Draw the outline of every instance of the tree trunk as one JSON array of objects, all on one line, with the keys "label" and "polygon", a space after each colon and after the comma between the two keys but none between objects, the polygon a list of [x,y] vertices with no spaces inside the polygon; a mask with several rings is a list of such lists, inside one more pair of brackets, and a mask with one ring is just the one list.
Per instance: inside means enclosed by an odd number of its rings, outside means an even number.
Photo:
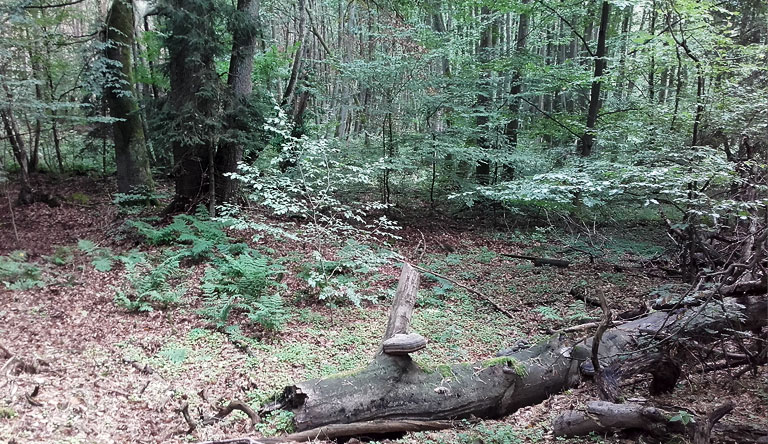
[{"label": "tree trunk", "polygon": [[305,0],[298,0],[298,9],[299,19],[296,44],[298,45],[294,58],[290,76],[282,98],[282,105],[284,106],[288,104],[294,93],[301,69],[305,47],[306,25]]},{"label": "tree trunk", "polygon": [[[500,352],[495,358],[479,362],[437,366],[434,370],[422,368],[409,355],[395,355],[378,352],[369,366],[357,372],[303,382],[286,388],[281,398],[264,410],[286,409],[293,412],[296,430],[304,431],[334,424],[345,424],[379,420],[421,420],[428,421],[470,418],[496,418],[509,414],[522,407],[535,404],[578,383],[584,374],[589,374],[593,338],[570,346],[558,333],[548,341],[521,351]],[[745,315],[741,325],[733,325],[733,313],[718,312],[717,306],[703,318],[699,308],[679,312],[672,318],[665,312],[658,312],[606,331],[600,338],[597,358],[604,367],[617,362],[645,338],[658,334],[661,338],[670,333],[707,335],[707,331],[728,328],[759,328],[768,324],[764,314],[768,308],[768,301],[760,297],[744,297],[724,301],[742,304]],[[405,264],[384,339],[392,334],[406,333],[413,308],[418,277],[413,269]],[[667,388],[674,387],[677,376],[673,375],[673,380],[663,381]]]},{"label": "tree trunk", "polygon": [[[490,100],[490,74],[487,70],[486,66],[481,66],[482,72],[480,76],[480,91],[477,97],[477,115],[476,119],[478,147],[487,151],[490,147],[488,134],[489,128],[487,127],[489,120],[488,116]],[[493,35],[492,24],[483,24],[484,27],[479,44],[479,61],[481,65],[486,65],[489,61]],[[488,185],[490,178],[490,160],[486,158],[481,158],[478,162],[476,167],[475,174],[477,182],[482,185]],[[486,6],[481,7],[481,21],[487,20],[490,15],[490,9]]]},{"label": "tree trunk", "polygon": [[[31,187],[29,179],[28,156],[23,138],[21,136],[11,107],[9,105],[6,109],[0,110],[0,119],[1,119],[15,158],[19,166],[19,174],[20,184],[19,201],[23,202],[27,200],[26,196],[31,194]],[[10,100],[10,94],[6,86],[6,93]]]},{"label": "tree trunk", "polygon": [[[521,101],[519,97],[522,91],[522,68],[517,68],[513,74],[511,81],[511,87],[510,94],[511,96],[509,108],[512,118],[505,128],[505,134],[512,149],[516,149],[518,142],[518,133],[520,126],[520,103]],[[519,58],[525,50],[529,24],[529,17],[527,13],[522,13],[519,18],[515,47],[515,53]],[[530,0],[523,0],[522,4],[526,5]],[[508,171],[507,174],[511,178],[513,171]]]},{"label": "tree trunk", "polygon": [[602,4],[600,24],[598,33],[597,50],[595,54],[595,62],[594,76],[591,87],[589,107],[587,116],[586,129],[580,140],[580,152],[581,156],[586,157],[592,153],[595,139],[595,135],[594,131],[598,115],[601,105],[600,94],[603,72],[606,66],[607,62],[605,57],[606,53],[606,36],[610,13],[610,3],[604,0]]},{"label": "tree trunk", "polygon": [[132,50],[134,46],[134,11],[133,0],[114,0],[109,12],[106,25],[107,57],[114,62],[106,92],[111,116],[118,119],[113,125],[118,192],[129,193],[138,188],[149,190],[153,188],[148,151],[136,91],[134,85]]},{"label": "tree trunk", "polygon": [[174,162],[175,197],[165,212],[187,211],[207,196],[209,186],[210,150],[214,149],[215,134],[218,129],[213,118],[217,107],[215,90],[218,86],[218,76],[214,68],[215,32],[210,16],[215,12],[213,2],[173,0],[168,11],[170,34],[168,38],[170,91],[167,111],[172,115],[172,146]]},{"label": "tree trunk", "polygon": [[227,138],[221,142],[215,155],[216,200],[221,203],[234,201],[238,186],[238,181],[231,178],[225,174],[236,172],[238,163],[242,160],[244,146],[242,139],[249,126],[247,103],[253,89],[252,77],[254,56],[259,37],[258,29],[259,11],[259,0],[238,0],[237,8],[239,17],[235,21],[235,25],[228,77],[228,85],[230,89],[231,99],[226,124]]}]

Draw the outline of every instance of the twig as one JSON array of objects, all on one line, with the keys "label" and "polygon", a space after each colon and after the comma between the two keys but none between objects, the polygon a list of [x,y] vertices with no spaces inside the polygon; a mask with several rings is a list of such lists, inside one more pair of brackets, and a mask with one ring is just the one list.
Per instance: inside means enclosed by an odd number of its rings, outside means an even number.
[{"label": "twig", "polygon": [[202,425],[210,425],[223,419],[235,410],[241,411],[248,415],[251,421],[251,425],[255,430],[255,427],[261,420],[258,414],[248,405],[242,401],[234,400],[229,403],[226,407],[221,408],[216,415],[203,421]]},{"label": "twig", "polygon": [[197,427],[197,423],[194,421],[189,413],[189,403],[184,403],[180,408],[176,410],[176,411],[181,413],[186,423],[188,424],[189,428],[186,433],[189,434],[193,432]]},{"label": "twig", "polygon": [[[554,331],[553,333],[564,333],[575,332],[589,329],[598,327],[603,324],[603,320],[598,322],[591,322],[573,326]],[[617,326],[623,324],[627,322],[622,321],[619,321],[611,323],[612,326]]]},{"label": "twig", "polygon": [[450,282],[457,286],[478,296],[493,306],[497,310],[511,319],[518,319],[519,317],[502,307],[486,295],[454,279],[431,270],[421,267],[417,265],[413,265],[413,268],[435,276],[439,278]]}]

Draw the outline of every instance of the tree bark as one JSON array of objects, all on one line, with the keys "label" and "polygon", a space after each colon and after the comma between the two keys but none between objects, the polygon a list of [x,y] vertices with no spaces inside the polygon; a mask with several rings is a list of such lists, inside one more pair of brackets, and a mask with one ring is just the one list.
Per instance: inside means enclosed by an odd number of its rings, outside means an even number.
[{"label": "tree bark", "polygon": [[305,0],[298,0],[298,7],[299,19],[297,35],[298,36],[297,41],[298,47],[295,54],[290,76],[282,98],[282,105],[284,106],[288,104],[294,93],[301,69],[305,48],[306,26]]},{"label": "tree bark", "polygon": [[227,137],[221,141],[215,156],[215,166],[216,200],[221,203],[234,201],[238,187],[238,182],[227,175],[237,171],[237,165],[242,159],[244,149],[243,138],[249,126],[248,111],[248,101],[253,89],[252,77],[254,56],[259,39],[258,25],[259,15],[259,0],[238,0],[237,8],[238,14],[235,23],[228,78],[231,97],[226,123]]},{"label": "tree bark", "polygon": [[[522,67],[518,67],[514,72],[511,79],[510,102],[509,108],[512,118],[505,128],[505,134],[512,149],[516,149],[518,144],[518,133],[520,126],[520,105],[521,101],[519,97],[522,91]],[[515,53],[519,58],[525,50],[529,24],[529,15],[525,13],[520,14],[515,46]],[[507,175],[510,179],[514,175],[514,171],[508,168]],[[527,5],[530,0],[522,0],[523,5]]]},{"label": "tree bark", "polygon": [[601,11],[600,27],[598,33],[597,49],[595,55],[594,76],[591,87],[589,107],[587,115],[586,129],[580,140],[579,147],[581,156],[586,157],[592,154],[595,139],[595,135],[594,131],[599,111],[601,106],[600,95],[603,72],[607,64],[606,57],[606,36],[610,13],[610,3],[607,1],[603,1]]},{"label": "tree bark", "polygon": [[[282,408],[293,411],[296,430],[302,431],[334,424],[344,424],[378,420],[450,420],[474,417],[483,418],[496,418],[509,414],[522,407],[534,404],[577,384],[588,370],[593,338],[571,346],[558,334],[548,341],[522,351],[500,352],[497,358],[478,362],[439,366],[434,369],[423,369],[411,357],[378,353],[369,366],[357,372],[303,382],[287,387],[278,402],[266,411]],[[728,327],[754,328],[768,324],[764,314],[768,308],[768,300],[760,297],[745,297],[731,300],[743,305],[746,315],[742,325],[735,326],[727,313],[709,313],[703,318],[698,308],[680,312],[671,318],[666,312],[659,312],[606,331],[600,340],[598,358],[602,365],[608,366],[618,361],[638,344],[649,343],[648,338],[657,334],[662,337],[677,333],[706,335],[708,329],[716,330]],[[408,297],[398,297],[391,313],[387,332],[407,329],[408,302],[415,299],[414,288],[411,284]],[[405,277],[411,270],[404,268],[399,289],[411,278]]]},{"label": "tree bark", "polygon": [[167,110],[172,117],[171,137],[174,162],[175,194],[173,201],[165,212],[188,211],[197,203],[206,197],[209,187],[210,150],[214,149],[215,134],[218,128],[213,118],[217,105],[218,76],[214,68],[215,33],[211,16],[215,12],[213,2],[172,0],[166,11],[168,18],[170,34],[168,38],[170,91]]},{"label": "tree bark", "polygon": [[111,116],[120,120],[113,123],[118,192],[128,193],[140,188],[151,190],[153,186],[144,130],[141,118],[134,82],[132,52],[135,40],[134,29],[134,9],[133,0],[114,0],[108,14],[106,27],[107,57],[114,62],[106,92]]},{"label": "tree bark", "polygon": [[[481,66],[482,72],[480,76],[480,91],[477,97],[477,115],[476,119],[478,147],[487,151],[490,147],[488,133],[490,94],[490,74],[487,70],[487,66]],[[490,52],[492,48],[493,28],[492,24],[488,23],[484,25],[479,45],[479,61],[481,65],[487,64],[490,60]],[[490,160],[486,158],[481,158],[476,165],[475,174],[477,182],[482,185],[487,185],[490,181]],[[482,6],[480,21],[486,21],[490,15],[490,9],[486,6]]]}]

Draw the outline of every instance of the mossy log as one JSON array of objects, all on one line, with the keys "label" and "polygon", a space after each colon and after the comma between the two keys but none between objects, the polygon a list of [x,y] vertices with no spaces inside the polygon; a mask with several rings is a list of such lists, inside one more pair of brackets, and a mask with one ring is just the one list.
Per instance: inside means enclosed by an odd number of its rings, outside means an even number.
[{"label": "mossy log", "polygon": [[[483,361],[440,366],[434,369],[422,368],[409,356],[377,355],[369,366],[355,373],[305,381],[286,388],[283,395],[284,408],[293,411],[296,430],[301,431],[333,424],[344,424],[377,420],[453,420],[465,418],[498,418],[509,414],[522,407],[537,404],[551,395],[577,385],[582,378],[582,366],[588,369],[591,355],[591,339],[575,345],[568,343],[564,336],[554,335],[549,341],[521,351],[506,353],[499,357]],[[659,312],[606,331],[600,343],[599,356],[601,364],[607,367],[626,358],[626,352],[648,341],[657,331],[664,335],[683,329],[688,334],[724,325],[726,314],[719,318],[716,309],[705,317],[695,310],[680,312],[671,317],[666,312]],[[766,298],[744,298],[739,301],[745,313],[754,313],[744,317],[744,329],[766,324]],[[669,374],[653,373],[654,379],[659,378],[669,387],[669,378],[676,379],[679,374],[671,367]],[[695,323],[693,317],[701,318]]]},{"label": "mossy log", "polygon": [[[266,410],[284,409],[294,413],[295,430],[301,432],[336,424],[369,423],[373,421],[449,421],[470,418],[498,418],[509,414],[522,407],[537,404],[551,395],[575,386],[589,372],[592,344],[591,338],[574,344],[559,334],[526,350],[502,352],[494,358],[473,363],[442,365],[432,369],[421,366],[409,355],[389,355],[378,351],[370,365],[356,372],[301,382],[286,388],[279,400]],[[706,334],[707,330],[738,327],[746,329],[758,328],[767,324],[768,302],[764,296],[737,300],[721,301],[704,314],[700,308],[679,311],[675,313],[657,312],[606,331],[600,340],[598,359],[603,369],[626,359],[628,351],[652,344],[654,336],[666,337],[672,334]],[[414,269],[405,264],[383,341],[395,334],[406,334],[413,307],[418,278]],[[652,373],[665,386],[673,386],[678,376],[672,367],[670,374]],[[741,311],[742,326],[733,325],[733,312],[722,310],[726,305]],[[634,363],[635,371],[647,367]]]}]

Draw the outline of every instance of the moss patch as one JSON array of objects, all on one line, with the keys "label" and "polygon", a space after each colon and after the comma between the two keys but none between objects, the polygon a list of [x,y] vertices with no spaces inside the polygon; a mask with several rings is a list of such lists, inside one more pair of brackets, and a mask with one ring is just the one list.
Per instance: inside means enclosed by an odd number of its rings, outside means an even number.
[{"label": "moss patch", "polygon": [[495,358],[492,358],[481,362],[481,366],[484,368],[492,367],[498,365],[503,365],[514,369],[515,373],[522,377],[528,376],[527,369],[521,362],[514,358],[510,357],[499,357]]}]

